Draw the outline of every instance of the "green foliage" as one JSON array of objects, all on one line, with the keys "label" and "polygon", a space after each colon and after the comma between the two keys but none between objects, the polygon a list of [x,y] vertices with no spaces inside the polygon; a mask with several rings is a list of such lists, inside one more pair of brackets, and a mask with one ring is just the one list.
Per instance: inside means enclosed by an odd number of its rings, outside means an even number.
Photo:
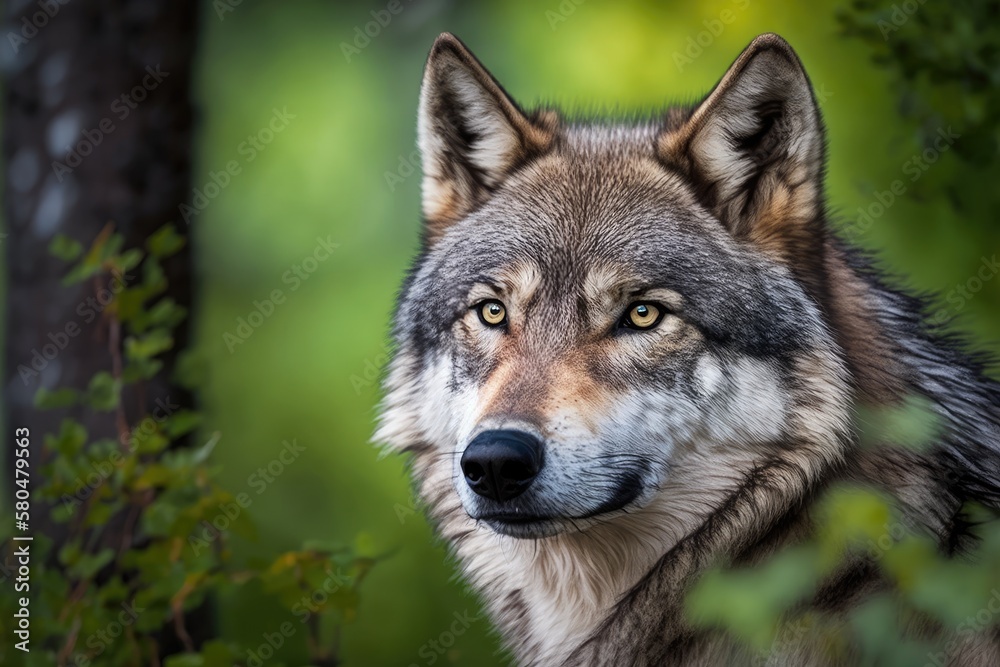
[{"label": "green foliage", "polygon": [[[900,666],[922,664],[953,640],[1000,623],[1000,618],[988,609],[1000,595],[1000,516],[974,504],[963,509],[974,527],[975,543],[969,553],[956,558],[942,553],[936,538],[920,528],[919,517],[902,516],[892,500],[870,488],[841,484],[825,492],[814,514],[813,538],[783,550],[756,567],[715,567],[691,587],[686,603],[689,619],[698,626],[725,630],[763,655],[809,637],[819,639],[837,658],[850,661],[849,646],[858,648],[860,664]],[[844,616],[803,611],[798,607],[812,598],[822,585],[856,557],[870,557],[896,594],[878,594]],[[868,434],[861,441],[876,446],[894,442],[905,445],[902,435],[923,442],[936,431],[936,421],[927,414],[919,414],[921,401],[909,401],[902,408],[868,412],[862,422]],[[913,618],[942,629],[935,641],[906,638],[902,628]],[[900,421],[903,414],[914,418],[910,423]]]},{"label": "green foliage", "polygon": [[[39,534],[32,544],[31,654],[16,650],[10,641],[0,643],[0,664],[105,665],[112,667],[157,664],[164,628],[170,628],[186,651],[166,658],[167,667],[228,667],[245,664],[248,653],[236,643],[213,639],[196,648],[186,628],[185,616],[211,596],[256,580],[293,619],[305,613],[308,631],[301,635],[314,662],[326,665],[336,663],[340,627],[357,619],[360,583],[378,559],[364,545],[348,548],[312,544],[250,569],[234,567],[226,534],[214,526],[236,498],[220,486],[209,458],[219,439],[218,433],[199,446],[185,446],[177,441],[196,432],[202,421],[199,413],[181,408],[161,415],[128,413],[123,395],[142,386],[163,368],[161,357],[174,348],[174,331],[186,314],[163,293],[167,285],[159,261],[178,251],[185,242],[170,225],[153,234],[147,242],[148,254],[139,249],[123,250],[122,238],[108,226],[85,253],[80,244],[60,236],[51,245],[54,256],[76,261],[64,278],[66,284],[115,278],[137,269],[142,280],[118,291],[105,309],[101,325],[121,334],[120,350],[112,350],[112,369],[96,372],[85,389],[38,389],[34,405],[43,410],[81,406],[86,412],[112,412],[118,429],[118,440],[94,438],[74,419],[63,420],[57,433],[45,435],[42,461],[35,461],[33,500],[36,512],[47,506],[47,519],[61,528],[59,543]],[[177,374],[186,388],[196,388],[199,372],[196,358],[181,354]],[[243,515],[226,527],[235,534],[253,537],[252,522]],[[0,614],[9,619],[14,611],[12,598],[0,597]],[[10,521],[3,521],[2,545],[11,553]]]},{"label": "green foliage", "polygon": [[913,6],[888,0],[855,0],[849,9],[840,11],[838,16],[845,35],[862,40],[871,51],[873,62],[887,73],[898,97],[898,109],[908,122],[904,129],[911,133],[916,148],[933,147],[940,128],[951,127],[960,136],[952,152],[956,159],[949,169],[934,169],[919,184],[923,198],[945,195],[959,213],[992,219],[1000,200],[994,186],[1000,173],[996,158],[1000,142],[1000,27],[995,19],[1000,8],[998,0],[965,0],[947,3],[921,2]]},{"label": "green foliage", "polygon": [[54,237],[49,247],[51,254],[59,259],[69,262],[75,260],[82,253],[83,249],[80,243],[61,234]]}]

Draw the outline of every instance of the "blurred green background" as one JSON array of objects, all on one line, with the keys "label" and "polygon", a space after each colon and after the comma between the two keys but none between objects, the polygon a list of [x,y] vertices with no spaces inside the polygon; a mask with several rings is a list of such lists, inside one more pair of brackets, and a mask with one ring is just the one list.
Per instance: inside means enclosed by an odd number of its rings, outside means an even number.
[{"label": "blurred green background", "polygon": [[[342,656],[346,665],[504,664],[486,620],[478,620],[442,653],[428,644],[447,634],[456,613],[478,613],[478,603],[457,578],[455,566],[412,502],[403,459],[381,458],[370,441],[394,295],[418,243],[420,174],[414,159],[416,106],[424,57],[436,34],[448,29],[464,40],[513,95],[526,106],[542,100],[585,112],[643,110],[699,99],[759,32],[779,32],[797,49],[814,83],[828,127],[828,197],[846,227],[898,178],[908,190],[855,238],[916,287],[947,292],[968,281],[1000,246],[992,199],[968,212],[936,185],[954,176],[955,162],[948,152],[915,183],[904,170],[932,121],[903,119],[900,97],[887,70],[875,66],[868,42],[846,37],[836,12],[843,2],[786,3],[749,0],[688,3],[609,0],[469,3],[400,0],[402,9],[361,49],[353,41],[388,3],[244,2],[206,3],[196,96],[202,115],[194,186],[200,191],[234,159],[241,170],[190,222],[202,287],[195,321],[198,351],[208,364],[205,431],[223,434],[216,452],[227,489],[250,492],[257,538],[234,537],[237,559],[264,557],[313,539],[352,541],[360,533],[394,555],[376,567],[364,585],[359,618],[344,630]],[[224,636],[254,647],[290,617],[264,601],[261,590],[250,586],[219,601]],[[942,300],[945,320],[954,316],[992,351],[996,346],[1000,280],[990,280],[960,306]],[[244,342],[233,344],[238,324],[277,288],[287,297]],[[294,440],[306,450],[261,489],[255,473],[278,457],[284,440]],[[251,159],[243,141],[269,125],[276,109],[295,118]],[[339,245],[325,261],[302,263],[316,250],[319,238]],[[295,640],[278,654],[292,665],[306,657]],[[916,19],[904,23],[899,31],[928,29]],[[982,189],[996,185],[984,169]],[[959,90],[953,104],[965,104]]]}]

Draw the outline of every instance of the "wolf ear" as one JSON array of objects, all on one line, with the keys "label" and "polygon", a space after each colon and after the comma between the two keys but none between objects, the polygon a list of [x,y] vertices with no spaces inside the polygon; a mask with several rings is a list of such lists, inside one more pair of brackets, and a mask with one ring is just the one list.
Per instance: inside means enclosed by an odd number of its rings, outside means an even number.
[{"label": "wolf ear", "polygon": [[777,34],[760,35],[747,47],[708,96],[679,128],[666,131],[657,138],[657,154],[664,163],[688,175],[703,201],[734,235],[752,240],[788,259],[796,251],[814,249],[820,238],[812,228],[821,211],[821,181],[823,158],[823,134],[818,110],[806,73],[792,48]]},{"label": "wolf ear", "polygon": [[483,201],[515,167],[527,159],[546,150],[552,144],[556,119],[554,113],[547,112],[532,118],[526,116],[469,50],[453,35],[444,32],[433,44],[425,69],[421,91],[418,124],[418,139],[423,170],[422,205],[428,236],[432,239]]}]

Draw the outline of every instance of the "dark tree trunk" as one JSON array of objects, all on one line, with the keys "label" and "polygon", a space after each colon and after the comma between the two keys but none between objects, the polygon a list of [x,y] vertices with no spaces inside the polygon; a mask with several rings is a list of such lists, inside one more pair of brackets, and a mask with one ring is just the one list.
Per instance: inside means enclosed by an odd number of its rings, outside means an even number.
[{"label": "dark tree trunk", "polygon": [[[98,413],[82,408],[40,412],[32,406],[37,388],[72,387],[82,390],[97,371],[110,369],[115,336],[90,299],[106,284],[61,285],[67,264],[51,256],[47,247],[59,232],[88,246],[109,223],[125,237],[125,247],[141,247],[150,233],[178,217],[178,206],[190,196],[193,121],[191,79],[197,12],[193,0],[25,0],[7,2],[0,54],[4,69],[3,130],[5,249],[7,278],[4,386],[4,443],[12,443],[14,428],[30,428],[34,462],[45,433],[56,431],[62,418],[70,416],[85,426],[91,439],[121,437],[114,413]],[[163,373],[138,391],[127,391],[122,398],[130,424],[157,405],[190,406],[191,397],[167,382],[173,359],[168,356]],[[192,293],[190,252],[187,248],[165,262],[170,297],[190,311]],[[46,522],[35,507],[32,530],[58,536],[58,528]],[[184,349],[188,335],[183,327],[178,332],[175,349]],[[8,471],[14,447],[5,446]]]}]

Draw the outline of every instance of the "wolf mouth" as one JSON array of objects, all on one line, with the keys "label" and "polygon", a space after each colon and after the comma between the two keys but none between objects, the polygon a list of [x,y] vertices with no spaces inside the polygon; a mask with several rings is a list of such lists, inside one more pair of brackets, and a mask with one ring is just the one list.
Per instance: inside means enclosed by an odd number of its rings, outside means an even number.
[{"label": "wolf mouth", "polygon": [[534,539],[540,537],[550,536],[562,531],[562,524],[567,523],[573,525],[577,521],[582,521],[623,509],[635,501],[642,494],[641,472],[630,472],[620,478],[611,497],[593,510],[580,515],[570,515],[552,514],[548,515],[498,511],[485,513],[475,518],[485,522],[496,532],[513,537]]}]

